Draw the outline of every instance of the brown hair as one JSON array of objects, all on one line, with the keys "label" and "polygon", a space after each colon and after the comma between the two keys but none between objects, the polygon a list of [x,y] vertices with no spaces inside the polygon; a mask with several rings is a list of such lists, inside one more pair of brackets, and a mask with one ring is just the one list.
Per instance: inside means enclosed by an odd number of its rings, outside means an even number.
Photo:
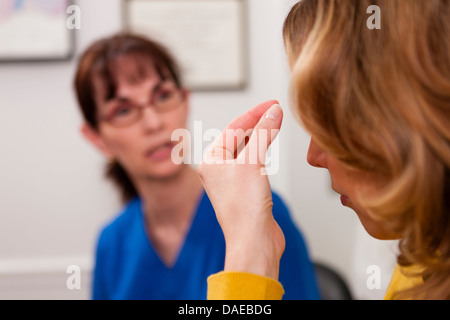
[{"label": "brown hair", "polygon": [[[383,221],[392,231],[402,235],[398,263],[403,266],[416,265],[423,267],[423,284],[404,292],[396,294],[398,298],[450,299],[450,39],[450,1],[436,0],[347,0],[304,0],[296,4],[285,21],[284,37],[292,70],[291,88],[293,103],[300,121],[322,148],[352,169],[374,173],[385,178],[386,184],[374,198],[362,197],[361,201],[373,217]],[[376,4],[381,10],[381,30],[370,30],[366,24],[368,17],[367,8]]]},{"label": "brown hair", "polygon": [[[162,79],[171,79],[181,89],[182,83],[178,65],[167,49],[160,44],[150,39],[136,35],[121,33],[95,42],[84,52],[79,61],[74,83],[77,98],[84,119],[93,129],[98,130],[97,109],[95,98],[97,89],[96,80],[100,80],[101,85],[106,89],[106,99],[113,97],[117,91],[117,75],[126,73],[126,77],[131,81],[145,78],[149,66],[153,66]],[[106,174],[120,189],[124,203],[137,196],[137,192],[126,171],[118,162],[114,161],[107,165]],[[130,67],[125,70],[119,69],[118,59],[126,57]]]}]

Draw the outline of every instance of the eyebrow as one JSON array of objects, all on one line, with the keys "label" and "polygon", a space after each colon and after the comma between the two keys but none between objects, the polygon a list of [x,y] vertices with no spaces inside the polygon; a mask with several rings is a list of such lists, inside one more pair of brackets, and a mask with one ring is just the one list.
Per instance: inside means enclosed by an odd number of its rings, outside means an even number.
[{"label": "eyebrow", "polygon": [[[123,102],[130,102],[131,100],[127,97],[121,96],[117,96],[117,95],[105,101],[107,103],[114,101]],[[164,80],[164,79],[160,81],[155,85],[153,87],[151,90],[152,94],[161,88],[161,86],[168,80]]]}]

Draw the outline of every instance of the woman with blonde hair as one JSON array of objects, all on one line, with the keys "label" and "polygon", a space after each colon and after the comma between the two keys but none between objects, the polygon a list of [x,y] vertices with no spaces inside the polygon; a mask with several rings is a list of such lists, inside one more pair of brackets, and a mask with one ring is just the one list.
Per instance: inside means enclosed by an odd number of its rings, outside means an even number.
[{"label": "woman with blonde hair", "polygon": [[[329,170],[333,189],[340,194],[342,204],[354,210],[368,233],[378,239],[400,239],[398,262],[385,299],[450,299],[450,41],[450,1],[438,0],[377,0],[303,0],[293,7],[284,24],[284,39],[292,74],[291,89],[293,109],[303,127],[312,135],[307,157],[310,165]],[[283,115],[281,107],[270,102],[261,104],[231,123],[227,129],[255,128],[247,145],[235,159],[233,145],[219,137],[206,155],[207,159],[197,170],[210,197],[226,239],[227,249],[224,272],[209,277],[208,298],[213,299],[243,298],[274,299],[283,297],[283,287],[277,282],[279,261],[286,243],[282,232],[273,218],[271,208],[270,186],[266,176],[260,174],[263,160],[256,165],[244,164],[237,159],[257,145],[259,132],[280,128]],[[371,29],[367,27],[368,7],[378,5],[381,29]],[[227,165],[215,164],[212,160],[226,156]],[[252,203],[236,210],[240,198]],[[221,188],[222,183],[233,184],[233,189]],[[267,140],[267,146],[273,141],[272,137]]]}]

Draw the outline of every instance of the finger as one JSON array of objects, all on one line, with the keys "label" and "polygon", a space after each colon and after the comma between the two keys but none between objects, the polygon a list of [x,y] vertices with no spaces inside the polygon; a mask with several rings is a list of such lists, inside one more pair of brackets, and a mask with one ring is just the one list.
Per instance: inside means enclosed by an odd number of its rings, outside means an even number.
[{"label": "finger", "polygon": [[273,105],[279,103],[275,100],[271,100],[260,104],[233,120],[223,131],[220,136],[218,136],[211,146],[210,151],[210,156],[228,160],[236,158],[236,152],[243,141],[245,141],[245,137],[250,137],[249,130],[252,130],[266,111]]},{"label": "finger", "polygon": [[247,163],[264,165],[267,151],[272,142],[274,141],[278,134],[281,127],[283,116],[282,108],[277,104],[275,104],[262,116],[255,127],[248,143],[243,152],[238,155],[238,163]]},{"label": "finger", "polygon": [[258,105],[249,110],[245,113],[239,116],[230,123],[225,129],[232,129],[230,130],[238,129],[242,129],[245,131],[254,128],[259,121],[263,114],[265,114],[269,108],[275,104],[279,104],[279,102],[275,100],[269,100]]}]

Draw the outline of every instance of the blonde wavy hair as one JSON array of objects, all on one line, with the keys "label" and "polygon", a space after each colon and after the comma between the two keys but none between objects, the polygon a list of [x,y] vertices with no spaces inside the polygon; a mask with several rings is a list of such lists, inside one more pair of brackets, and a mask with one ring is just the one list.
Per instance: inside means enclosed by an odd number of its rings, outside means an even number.
[{"label": "blonde wavy hair", "polygon": [[[375,197],[361,199],[364,206],[371,215],[401,237],[398,263],[403,266],[421,265],[423,284],[397,294],[395,298],[450,299],[450,0],[303,0],[295,5],[286,19],[283,32],[292,73],[291,90],[293,106],[300,122],[322,148],[352,169],[377,174],[387,181]],[[372,30],[367,27],[367,8],[376,4],[381,10],[381,30]]]}]

